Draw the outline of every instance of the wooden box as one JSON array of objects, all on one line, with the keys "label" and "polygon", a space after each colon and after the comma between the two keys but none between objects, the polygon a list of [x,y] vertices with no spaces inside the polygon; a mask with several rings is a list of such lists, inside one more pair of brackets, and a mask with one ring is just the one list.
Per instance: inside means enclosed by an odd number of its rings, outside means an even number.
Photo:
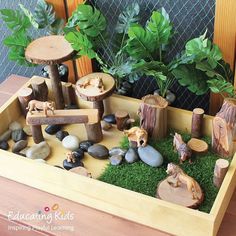
[{"label": "wooden box", "polygon": [[[157,229],[176,235],[186,235],[197,236],[204,235],[208,236],[212,235],[216,235],[229,202],[236,185],[236,155],[235,155],[212,208],[209,214],[177,205],[118,187],[96,180],[77,175],[71,172],[56,168],[51,165],[60,164],[64,158],[58,158],[59,154],[65,152],[60,147],[59,141],[51,141],[49,136],[45,136],[51,147],[55,147],[48,161],[50,165],[38,163],[20,156],[16,157],[16,154],[0,150],[0,175],[7,178],[62,197],[118,216]],[[12,121],[17,120],[23,121],[21,114],[20,108],[16,94],[6,103],[0,109],[0,117],[1,123],[0,130],[0,134],[7,130],[8,126]],[[141,100],[114,95],[105,101],[105,112],[109,113],[114,112],[116,108],[127,110],[133,116],[135,116]],[[191,119],[192,113],[184,110],[168,107],[168,127],[190,132]],[[93,177],[97,177],[108,162],[87,158],[85,165],[92,173]],[[114,133],[111,132],[105,135],[102,143],[109,147],[109,148],[118,144],[123,133],[114,129]],[[212,117],[205,115],[204,122],[204,135],[211,135],[211,129]],[[83,125],[73,125],[73,128],[67,127],[71,132],[75,132],[84,139]],[[81,108],[90,108],[92,104],[78,99]],[[30,81],[25,85],[29,86]]]}]

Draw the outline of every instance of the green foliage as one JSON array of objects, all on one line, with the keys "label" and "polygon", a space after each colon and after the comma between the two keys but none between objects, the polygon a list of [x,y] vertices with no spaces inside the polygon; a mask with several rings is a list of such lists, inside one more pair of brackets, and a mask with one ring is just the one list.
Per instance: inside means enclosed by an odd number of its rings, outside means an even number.
[{"label": "green foliage", "polygon": [[[164,163],[162,167],[156,168],[151,167],[147,165],[141,161],[136,162],[132,164],[125,163],[125,162],[118,166],[108,165],[104,171],[99,178],[99,180],[124,188],[144,194],[155,197],[158,183],[166,177],[166,167],[169,162],[173,162],[179,165],[179,160],[178,155],[173,149],[172,143],[173,137],[169,135],[166,139],[156,142],[152,140],[150,144],[159,151],[163,155],[164,159]],[[198,181],[204,192],[205,198],[199,209],[201,211],[209,213],[216,197],[218,190],[213,184],[213,173],[215,162],[218,158],[215,154],[210,151],[203,155],[198,155],[194,157],[193,164],[189,164],[186,160],[181,166],[186,173],[191,176]],[[128,148],[128,141],[125,136],[121,141],[121,147]],[[184,134],[183,138],[185,142],[191,138],[189,134]],[[209,143],[210,139],[205,136],[206,141]]]},{"label": "green foliage", "polygon": [[137,23],[139,21],[139,17],[138,17],[140,10],[140,8],[138,4],[137,3],[133,3],[127,7],[123,12],[121,12],[118,18],[118,20],[115,30],[116,28],[116,32],[120,34],[124,33],[127,34],[128,32],[129,27],[133,24]]},{"label": "green foliage", "polygon": [[20,7],[22,11],[28,19],[33,27],[37,29],[39,28],[39,24],[35,19],[32,13],[21,4],[19,4],[19,8]]},{"label": "green foliage", "polygon": [[182,86],[186,86],[190,91],[200,96],[210,90],[214,93],[219,93],[221,94],[226,93],[233,98],[235,95],[234,89],[232,84],[231,84],[233,76],[228,64],[224,62],[222,58],[222,54],[218,46],[211,43],[211,42],[207,37],[206,39],[206,32],[205,34],[197,38],[192,39],[186,43],[185,50],[180,58],[177,59],[171,66],[172,72]]},{"label": "green foliage", "polygon": [[29,20],[22,12],[18,10],[6,9],[1,9],[0,11],[1,17],[6,24],[9,29],[16,33],[23,31],[25,32],[31,25]]}]

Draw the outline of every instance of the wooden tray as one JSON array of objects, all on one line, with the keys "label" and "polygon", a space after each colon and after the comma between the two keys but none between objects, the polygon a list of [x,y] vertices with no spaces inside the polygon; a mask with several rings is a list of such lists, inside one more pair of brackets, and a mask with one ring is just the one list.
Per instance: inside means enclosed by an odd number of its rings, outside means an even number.
[{"label": "wooden tray", "polygon": [[[6,151],[0,150],[0,175],[10,179],[50,193],[118,216],[142,224],[176,235],[208,235],[216,235],[221,222],[235,187],[236,183],[236,154],[234,157],[211,210],[209,214],[187,208],[167,202],[135,192],[111,185],[94,179],[91,179],[51,166],[55,164],[61,165],[66,151],[58,140],[53,136],[45,135],[46,140],[52,148],[52,155],[47,159],[48,165],[35,162]],[[17,120],[24,123],[17,98],[17,93],[11,99],[0,108],[0,134],[7,130],[8,126],[12,121]],[[168,107],[168,127],[190,133],[192,113],[184,110]],[[105,101],[105,112],[110,113],[115,112],[114,108],[127,110],[134,117],[141,101],[137,99],[114,95]],[[86,155],[84,163],[95,179],[100,174],[107,163],[107,161],[96,160]],[[124,135],[119,131],[115,129],[105,133],[102,143],[110,148],[119,144],[120,138]],[[66,126],[65,130],[78,136],[81,140],[86,139],[83,125],[76,125]],[[204,135],[211,135],[211,129],[212,117],[205,115],[204,122]],[[92,104],[79,99],[77,100],[81,108],[91,108]],[[29,86],[30,82],[24,86]]]}]

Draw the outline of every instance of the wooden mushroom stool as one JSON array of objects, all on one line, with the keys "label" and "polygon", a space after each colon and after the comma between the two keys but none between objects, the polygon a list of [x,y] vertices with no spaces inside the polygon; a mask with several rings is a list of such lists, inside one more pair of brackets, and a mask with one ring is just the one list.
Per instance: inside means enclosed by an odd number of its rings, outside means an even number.
[{"label": "wooden mushroom stool", "polygon": [[64,109],[64,101],[62,91],[62,87],[61,82],[59,78],[59,73],[57,65],[58,64],[71,59],[74,52],[70,44],[65,40],[63,36],[53,35],[51,36],[47,36],[39,38],[29,44],[25,52],[25,56],[28,61],[35,64],[44,64],[48,65],[49,71],[49,76],[51,80],[51,84],[54,95],[56,107],[58,109]]},{"label": "wooden mushroom stool", "polygon": [[[115,81],[113,77],[108,74],[102,73],[91,73],[79,79],[76,84],[76,91],[79,96],[84,100],[93,102],[93,108],[98,109],[100,118],[102,118],[104,111],[104,109],[103,100],[111,95],[115,89]],[[103,88],[101,89],[100,85],[97,82],[98,79],[101,79]]]}]

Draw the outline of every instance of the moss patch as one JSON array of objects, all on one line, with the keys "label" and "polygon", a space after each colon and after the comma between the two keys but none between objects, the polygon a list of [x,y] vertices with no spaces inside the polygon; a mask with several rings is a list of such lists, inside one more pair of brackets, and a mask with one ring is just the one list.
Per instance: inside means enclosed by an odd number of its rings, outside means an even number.
[{"label": "moss patch", "polygon": [[[156,142],[150,141],[150,145],[154,147],[163,155],[164,159],[164,163],[162,167],[156,168],[151,167],[147,165],[141,161],[136,162],[132,164],[124,163],[119,166],[115,166],[109,165],[107,167],[99,178],[99,180],[124,188],[141,193],[151,196],[155,197],[156,192],[156,188],[159,182],[163,179],[167,177],[166,172],[166,167],[169,162],[179,163],[178,154],[173,151],[172,142],[173,138],[174,137],[170,136],[162,141]],[[180,165],[183,170],[189,175],[196,179],[202,188],[204,192],[205,196],[204,202],[200,206],[199,210],[204,212],[209,213],[211,209],[217,194],[218,190],[213,184],[213,173],[215,162],[219,157],[210,151],[203,155],[198,155],[193,157],[193,164],[189,164],[187,160],[184,164]],[[128,141],[125,137],[121,142],[121,147],[128,148]],[[190,139],[189,135],[184,134],[183,138],[186,142]],[[210,145],[210,139],[206,137],[204,140]]]}]

